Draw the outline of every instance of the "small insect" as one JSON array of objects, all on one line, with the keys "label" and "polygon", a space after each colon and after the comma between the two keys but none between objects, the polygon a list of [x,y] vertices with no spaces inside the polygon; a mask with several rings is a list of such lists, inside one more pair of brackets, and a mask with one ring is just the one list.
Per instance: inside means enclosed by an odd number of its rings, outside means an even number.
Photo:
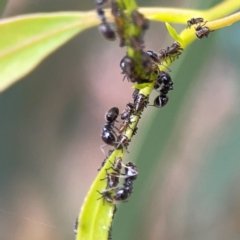
[{"label": "small insect", "polygon": [[207,27],[203,27],[203,25],[201,26],[200,24],[196,29],[195,27],[196,32],[196,36],[200,39],[204,38],[205,37],[207,38],[210,32],[214,32],[212,31]]},{"label": "small insect", "polygon": [[[151,56],[148,56],[150,55],[146,52],[141,52],[141,56],[142,64],[144,71],[146,74],[150,74],[151,72],[156,70],[156,66],[155,65],[157,64],[152,64]],[[157,68],[158,70],[158,65]]]},{"label": "small insect", "polygon": [[121,187],[116,188],[114,192],[114,193],[109,192],[115,189],[108,189],[107,189],[101,192],[99,191],[97,192],[102,195],[101,196],[101,197],[96,200],[102,199],[102,198],[108,202],[113,203],[126,202],[126,199],[131,195],[133,187],[132,185],[132,181],[130,181],[130,185],[128,182],[123,184],[123,186]]},{"label": "small insect", "polygon": [[[133,93],[132,92],[132,96],[134,100],[134,103],[139,93],[139,89],[135,89]],[[134,106],[135,106],[135,105],[134,104]]]},{"label": "small insect", "polygon": [[138,171],[136,165],[134,163],[130,162],[128,162],[125,166],[125,174],[126,178],[132,181],[136,180],[138,175]]},{"label": "small insect", "polygon": [[128,118],[124,120],[119,129],[119,133],[122,133],[128,129],[126,128],[129,128],[133,130],[129,125],[135,121],[131,121],[131,118]]},{"label": "small insect", "polygon": [[148,101],[148,97],[146,97],[146,96],[142,94],[138,94],[135,98],[134,100],[135,108],[135,113],[138,113],[142,111],[144,107],[147,107]]},{"label": "small insect", "polygon": [[120,67],[122,70],[122,74],[127,74],[125,75],[129,76],[133,73],[135,65],[134,60],[131,58],[127,56],[124,56],[122,60],[120,62]]},{"label": "small insect", "polygon": [[[173,90],[173,83],[171,77],[167,72],[161,71],[155,83],[154,88],[154,89],[159,90],[160,87],[163,86],[162,89],[164,89],[164,94],[167,94],[169,90]],[[166,91],[167,89],[167,93]]]},{"label": "small insect", "polygon": [[101,192],[97,190],[97,192],[102,196],[97,199],[98,200],[103,199],[104,200],[103,203],[104,205],[105,200],[108,202],[112,203],[113,201],[112,195],[110,191],[111,190],[105,190]]},{"label": "small insect", "polygon": [[133,10],[131,14],[132,19],[134,24],[135,25],[142,28],[143,30],[147,30],[149,27],[149,20],[145,18],[143,14],[142,14],[138,11],[137,10]]},{"label": "small insect", "polygon": [[112,167],[111,167],[105,170],[113,169],[112,170],[114,171],[120,175],[120,174],[122,167],[123,163],[122,162],[122,158],[120,157],[116,159],[115,160],[113,164],[112,162]]},{"label": "small insect", "polygon": [[99,17],[102,22],[99,26],[99,30],[102,34],[107,40],[114,41],[116,39],[116,35],[110,24],[107,22],[104,11],[100,7],[98,8],[97,9],[97,13]]},{"label": "small insect", "polygon": [[107,185],[106,189],[110,188],[114,188],[117,187],[118,183],[119,185],[119,174],[117,173],[111,172],[113,173],[108,173],[106,169],[106,171],[107,177],[100,180],[104,180],[107,179]]},{"label": "small insect", "polygon": [[148,50],[147,53],[154,63],[159,64],[160,60],[159,62],[159,57],[158,56],[154,51],[150,50]]},{"label": "small insect", "polygon": [[99,30],[102,34],[107,40],[113,41],[117,38],[116,37],[115,33],[111,26],[108,22],[102,22],[99,26]]},{"label": "small insect", "polygon": [[108,235],[108,240],[112,240],[112,224],[109,228]]},{"label": "small insect", "polygon": [[112,15],[113,15],[117,30],[116,30],[118,35],[120,39],[120,47],[126,46],[125,45],[125,41],[124,30],[125,21],[124,16],[125,18],[123,11],[119,8],[117,3],[116,1],[112,1]]},{"label": "small insect", "polygon": [[166,48],[168,49],[161,49],[159,52],[159,59],[162,61],[167,61],[166,59],[168,56],[171,62],[176,58],[178,58],[181,54],[183,50],[183,48],[181,48],[181,46],[179,42],[175,42],[169,47]]},{"label": "small insect", "polygon": [[106,121],[112,123],[114,123],[116,120],[119,114],[119,109],[116,107],[112,107],[114,108],[109,109],[105,116]]},{"label": "small insect", "polygon": [[162,108],[163,107],[167,104],[169,99],[167,95],[163,94],[161,94],[155,98],[153,105],[154,106],[158,108]]},{"label": "small insect", "polygon": [[204,19],[199,17],[200,18],[191,18],[191,19],[187,21],[187,26],[188,24],[187,28],[191,28],[191,26],[199,23],[203,23],[204,21]]},{"label": "small insect", "polygon": [[135,64],[133,59],[127,56],[126,56],[121,60],[120,65],[121,70],[122,68],[122,74],[126,74],[125,75],[123,79],[123,81],[126,77],[127,78],[129,82],[130,81],[134,83],[134,82],[138,82],[141,81],[138,76],[134,69],[135,68]]},{"label": "small insect", "polygon": [[130,118],[130,116],[135,110],[135,105],[132,103],[128,103],[126,106],[125,110],[123,111],[121,115],[121,119],[124,120]]},{"label": "small insect", "polygon": [[108,145],[114,146],[116,141],[115,135],[116,136],[117,136],[113,128],[117,128],[115,127],[114,126],[114,122],[115,122],[117,118],[119,113],[119,109],[116,107],[114,107],[109,110],[108,111],[105,116],[106,121],[107,121],[104,125],[102,131],[102,140]]},{"label": "small insect", "polygon": [[75,236],[77,234],[78,230],[78,216],[75,221],[74,230]]},{"label": "small insect", "polygon": [[113,196],[112,196],[116,203],[117,202],[126,202],[127,198],[131,195],[133,187],[131,186],[133,185],[127,186],[124,182],[123,186],[124,187],[122,187],[117,190]]},{"label": "small insect", "polygon": [[117,143],[115,144],[115,148],[118,149],[128,148],[127,147],[130,141],[128,137],[124,135],[119,135],[117,139]]}]

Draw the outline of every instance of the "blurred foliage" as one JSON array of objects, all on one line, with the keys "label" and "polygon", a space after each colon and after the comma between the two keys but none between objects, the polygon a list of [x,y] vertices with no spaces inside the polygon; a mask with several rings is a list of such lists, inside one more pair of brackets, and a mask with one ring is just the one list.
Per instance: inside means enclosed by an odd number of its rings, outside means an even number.
[{"label": "blurred foliage", "polygon": [[[134,192],[127,204],[122,204],[116,215],[113,228],[113,239],[174,239],[236,240],[240,238],[239,225],[240,210],[239,205],[239,157],[240,153],[239,116],[239,70],[238,63],[240,62],[238,24],[210,34],[209,38],[196,42],[186,50],[171,68],[171,75],[175,83],[169,104],[162,110],[148,108],[141,121],[141,127],[130,148],[129,161],[136,161],[140,172],[138,180],[134,186]],[[124,98],[131,86],[122,82],[118,63],[124,54],[113,43],[109,43],[102,39],[95,28],[85,32],[71,41],[48,58],[33,72],[0,96],[0,174],[1,178],[0,221],[0,239],[22,239],[27,240],[74,239],[73,226],[81,204],[103,158],[99,148],[102,143],[99,136],[105,111],[114,105],[124,107],[131,97],[131,89],[128,98]],[[88,2],[64,1],[59,2],[39,1],[34,3],[24,0],[22,12],[59,10],[66,6],[70,9],[91,7]],[[163,24],[151,23],[151,28],[147,33],[147,47],[156,51],[171,44],[173,40],[165,39]],[[206,6],[194,6],[192,1],[186,2],[184,6],[179,6],[179,2],[170,1],[166,4],[176,7],[209,7],[221,1],[198,2]],[[110,80],[115,87],[107,89],[106,85]],[[167,2],[151,1],[156,6]],[[85,45],[90,38],[92,42],[91,46]],[[11,15],[16,15],[20,12],[12,10]]]}]

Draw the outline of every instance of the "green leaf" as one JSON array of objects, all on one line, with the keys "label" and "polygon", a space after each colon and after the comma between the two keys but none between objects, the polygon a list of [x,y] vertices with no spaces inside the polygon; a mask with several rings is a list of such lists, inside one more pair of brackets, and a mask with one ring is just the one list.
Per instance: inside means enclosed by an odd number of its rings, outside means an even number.
[{"label": "green leaf", "polygon": [[0,21],[0,35],[1,33],[0,42],[0,92],[3,91],[28,73],[40,63],[43,59],[78,33],[88,28],[98,24],[99,20],[95,16],[95,12],[81,13],[69,13],[42,14],[35,14],[16,17],[8,19],[4,19]]},{"label": "green leaf", "polygon": [[166,26],[169,33],[173,39],[174,39],[182,45],[183,45],[183,41],[180,35],[178,35],[178,34],[174,28],[168,23],[166,21]]},{"label": "green leaf", "polygon": [[97,240],[95,239],[103,240],[107,240],[110,227],[112,222],[114,210],[115,205],[106,201],[107,200],[99,199],[101,196],[97,191],[101,192],[105,190],[107,185],[107,180],[101,180],[106,178],[106,169],[111,168],[112,164],[115,160],[116,156],[121,157],[123,156],[123,150],[115,150],[108,159],[96,178],[91,187],[87,196],[86,197],[80,213],[78,219],[77,231],[76,240]]}]

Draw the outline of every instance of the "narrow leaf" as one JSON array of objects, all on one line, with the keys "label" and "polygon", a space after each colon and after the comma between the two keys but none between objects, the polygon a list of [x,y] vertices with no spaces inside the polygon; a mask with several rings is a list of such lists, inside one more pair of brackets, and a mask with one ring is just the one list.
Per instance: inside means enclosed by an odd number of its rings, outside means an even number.
[{"label": "narrow leaf", "polygon": [[78,224],[76,229],[77,231],[76,240],[97,240],[95,239],[103,240],[107,240],[113,217],[114,211],[114,204],[110,203],[103,199],[98,199],[102,197],[99,192],[105,191],[107,184],[107,179],[103,180],[106,176],[106,169],[111,168],[112,164],[115,160],[116,156],[123,156],[123,150],[115,150],[108,159],[93,183],[91,188],[85,200],[78,218]]},{"label": "narrow leaf", "polygon": [[178,35],[178,34],[174,28],[168,23],[166,21],[166,26],[169,33],[173,39],[174,39],[182,45],[183,41],[180,35]]},{"label": "narrow leaf", "polygon": [[21,16],[9,19],[4,19],[0,21],[0,92],[3,91],[29,72],[34,68],[48,55],[80,32],[88,28],[97,24],[98,20],[95,16],[94,12],[83,13],[79,12],[80,13],[65,13],[43,14],[37,14]]}]

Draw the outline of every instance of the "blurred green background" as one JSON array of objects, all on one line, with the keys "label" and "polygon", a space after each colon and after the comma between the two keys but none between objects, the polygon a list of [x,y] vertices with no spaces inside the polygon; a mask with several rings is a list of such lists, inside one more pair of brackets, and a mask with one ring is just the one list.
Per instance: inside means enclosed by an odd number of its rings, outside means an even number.
[{"label": "blurred green background", "polygon": [[[139,169],[139,176],[134,186],[134,192],[128,203],[120,205],[113,224],[113,240],[120,240],[194,240],[231,240],[240,239],[240,115],[239,104],[240,22],[230,27],[210,34],[209,38],[193,43],[171,67],[175,90],[169,94],[170,100],[167,106],[161,110],[150,107],[144,112],[137,135],[133,140],[125,161],[135,161]],[[102,143],[100,135],[105,113],[109,108],[115,106],[124,109],[126,104],[131,101],[132,86],[126,81],[122,82],[119,65],[120,60],[125,54],[125,50],[118,47],[118,42],[107,42],[99,33],[96,27],[79,35],[49,57],[36,69],[22,80],[0,95],[0,240],[59,240],[74,239],[73,226],[77,215],[91,184],[104,157],[100,149]],[[2,18],[28,13],[40,12],[89,10],[94,8],[94,1],[50,0],[0,0]],[[151,27],[146,34],[146,48],[156,51],[172,44],[173,40],[169,37],[163,23],[151,22]],[[175,1],[141,1],[138,6],[166,6],[205,9],[221,1],[206,1],[197,0]],[[186,26],[176,26],[179,31]],[[154,93],[151,102],[158,93]]]}]

